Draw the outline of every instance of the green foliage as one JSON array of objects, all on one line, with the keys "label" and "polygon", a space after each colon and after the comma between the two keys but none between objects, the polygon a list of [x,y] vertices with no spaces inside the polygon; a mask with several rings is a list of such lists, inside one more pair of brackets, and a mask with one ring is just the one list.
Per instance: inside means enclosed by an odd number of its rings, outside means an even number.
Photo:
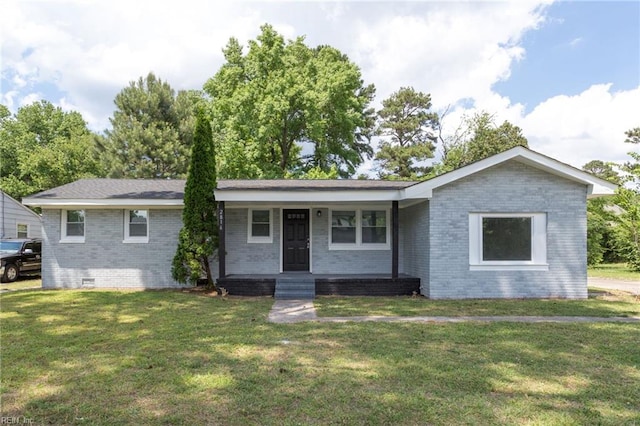
[{"label": "green foliage", "polygon": [[[622,170],[627,173],[626,178],[627,185],[619,188],[614,200],[615,204],[621,208],[622,212],[616,216],[617,224],[616,230],[618,237],[619,250],[623,258],[633,270],[640,271],[640,151],[632,151],[628,153],[632,160],[622,165]],[[625,132],[627,137],[625,142],[635,145],[640,145],[640,126]]]},{"label": "green foliage", "polygon": [[20,108],[13,117],[3,105],[0,111],[0,188],[14,198],[19,199],[25,196],[71,182],[81,178],[103,175],[96,156],[96,142],[102,138],[91,132],[79,112],[66,112],[47,101],[40,101]]},{"label": "green foliage", "polygon": [[[620,261],[618,234],[615,223],[616,219],[614,201],[613,197],[604,197],[587,200],[587,260],[589,265],[598,265],[604,262],[615,262]],[[583,166],[582,169],[600,178],[617,184],[621,184],[621,177],[615,169],[615,163],[608,163],[598,160],[593,160]]]},{"label": "green foliage", "polygon": [[[623,170],[629,174],[630,179],[635,185],[637,190],[640,191],[640,151],[631,151],[627,154],[634,160],[628,162],[623,165]],[[628,136],[624,142],[636,145],[640,145],[640,127],[636,127],[624,133]]]},{"label": "green foliage", "polygon": [[439,128],[439,119],[437,114],[429,111],[431,107],[431,95],[416,91],[411,87],[402,87],[383,102],[383,108],[378,112],[379,130],[380,134],[389,138],[381,142],[380,149],[375,158],[380,166],[379,176],[384,179],[409,179],[416,180],[423,176],[428,170],[424,167],[416,166],[415,163],[434,157],[435,142],[437,138],[435,131]]},{"label": "green foliage", "polygon": [[619,252],[623,258],[634,271],[640,271],[640,192],[620,186],[617,192],[615,199],[615,204],[621,208],[622,212],[616,216],[617,225],[616,227]]},{"label": "green foliage", "polygon": [[[302,36],[288,42],[269,25],[263,25],[257,40],[251,40],[246,56],[237,39],[231,37],[224,51],[226,63],[203,87],[212,99],[210,107],[215,127],[219,175],[225,178],[279,178],[291,173],[305,172],[315,168],[328,173],[334,165],[342,177],[351,176],[365,158],[372,155],[369,139],[373,122],[373,112],[368,106],[374,95],[374,86],[363,86],[359,68],[338,50],[329,46],[307,47]],[[308,155],[302,155],[302,145],[307,145]]]},{"label": "green foliage", "polygon": [[111,120],[112,130],[106,131],[107,138],[102,147],[103,153],[102,157],[109,176],[116,178],[184,178],[187,173],[195,119],[195,108],[202,100],[201,94],[194,91],[181,91],[176,94],[169,84],[156,77],[152,72],[145,78],[140,77],[137,82],[133,81],[116,96],[115,101],[117,108]]},{"label": "green foliage", "polygon": [[322,170],[320,167],[315,167],[310,169],[306,171],[301,171],[296,174],[288,172],[285,176],[286,179],[295,179],[318,180],[326,179],[330,180],[339,178],[339,172],[336,165],[332,165],[330,169],[327,171]]},{"label": "green foliage", "polygon": [[209,286],[216,288],[210,268],[209,259],[218,247],[218,241],[216,207],[214,192],[216,185],[215,153],[211,125],[202,112],[198,114],[196,125],[190,165],[185,188],[183,218],[183,227],[180,232],[178,246],[172,264],[172,275],[175,280],[182,283],[189,282],[194,284],[205,274]]},{"label": "green foliage", "polygon": [[443,153],[443,160],[435,166],[435,174],[440,174],[448,172],[507,150],[517,146],[528,147],[528,141],[522,134],[522,130],[517,126],[505,121],[499,126],[496,125],[492,116],[486,111],[465,119],[453,136],[445,139],[441,138]]},{"label": "green foliage", "polygon": [[593,160],[583,166],[582,169],[600,178],[619,185],[622,183],[622,179],[618,172],[615,169],[616,164],[609,162],[604,162],[600,160]]}]

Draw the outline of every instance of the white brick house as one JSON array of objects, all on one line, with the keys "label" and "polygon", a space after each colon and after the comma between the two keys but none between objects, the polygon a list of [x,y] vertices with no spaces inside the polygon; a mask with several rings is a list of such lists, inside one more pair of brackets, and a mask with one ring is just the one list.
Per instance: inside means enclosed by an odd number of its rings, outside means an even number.
[{"label": "white brick house", "polygon": [[[414,289],[431,298],[540,298],[547,297],[586,298],[587,294],[586,259],[586,198],[614,193],[615,185],[528,149],[518,147],[425,182],[353,180],[221,180],[215,193],[219,215],[221,247],[213,265],[220,284],[234,294],[273,294],[276,282],[284,277],[303,276],[312,282],[316,294],[410,294]],[[29,197],[22,202],[43,209],[43,287],[82,287],[83,286],[152,288],[177,286],[169,274],[181,224],[184,181],[86,179]]]}]

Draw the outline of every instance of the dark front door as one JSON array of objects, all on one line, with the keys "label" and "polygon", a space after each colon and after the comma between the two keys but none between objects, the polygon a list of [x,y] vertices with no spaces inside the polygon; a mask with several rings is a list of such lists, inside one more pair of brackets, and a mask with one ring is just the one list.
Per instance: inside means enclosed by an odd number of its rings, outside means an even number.
[{"label": "dark front door", "polygon": [[283,271],[309,271],[309,210],[289,209],[283,211]]}]

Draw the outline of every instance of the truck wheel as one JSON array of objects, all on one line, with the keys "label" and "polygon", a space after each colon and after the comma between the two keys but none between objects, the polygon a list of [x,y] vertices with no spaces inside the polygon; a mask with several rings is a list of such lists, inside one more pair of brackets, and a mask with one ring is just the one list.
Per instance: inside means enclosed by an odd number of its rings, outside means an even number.
[{"label": "truck wheel", "polygon": [[7,283],[13,282],[18,278],[19,272],[19,271],[16,265],[12,264],[9,264],[5,266],[5,272],[3,277],[3,282],[9,282]]}]

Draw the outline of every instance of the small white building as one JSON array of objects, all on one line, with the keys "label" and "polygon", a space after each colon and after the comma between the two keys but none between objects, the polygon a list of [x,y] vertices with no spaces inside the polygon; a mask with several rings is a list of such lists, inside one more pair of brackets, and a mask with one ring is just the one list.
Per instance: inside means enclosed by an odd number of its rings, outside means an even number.
[{"label": "small white building", "polygon": [[0,191],[0,237],[4,239],[7,238],[41,238],[42,232],[41,228],[42,226],[41,217],[30,209],[25,206],[2,191]]}]

